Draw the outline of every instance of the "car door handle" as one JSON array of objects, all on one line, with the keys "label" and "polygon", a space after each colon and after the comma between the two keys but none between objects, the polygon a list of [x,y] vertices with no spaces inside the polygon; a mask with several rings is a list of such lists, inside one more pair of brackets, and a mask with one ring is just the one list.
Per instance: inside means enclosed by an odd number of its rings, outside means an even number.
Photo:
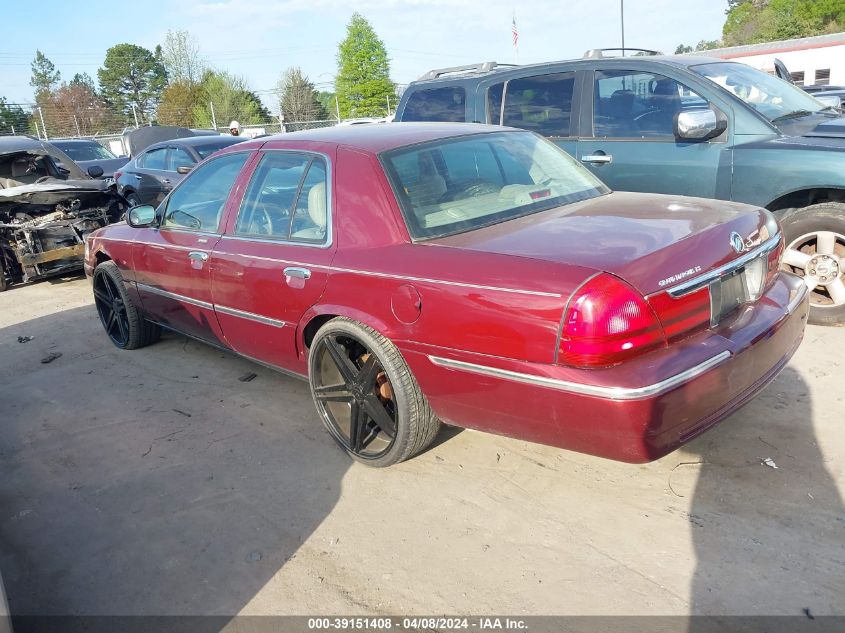
[{"label": "car door handle", "polygon": [[287,267],[283,269],[284,276],[289,277],[303,279],[309,279],[311,275],[311,271],[309,269],[297,267]]},{"label": "car door handle", "polygon": [[589,155],[585,155],[581,157],[581,161],[585,163],[598,164],[611,164],[613,159],[612,155],[598,154],[593,154]]},{"label": "car door handle", "polygon": [[206,262],[209,258],[208,253],[199,251],[191,251],[188,255],[189,259],[200,262]]},{"label": "car door handle", "polygon": [[139,180],[143,178],[141,177],[143,176],[137,174],[133,175],[134,177],[135,178]]}]

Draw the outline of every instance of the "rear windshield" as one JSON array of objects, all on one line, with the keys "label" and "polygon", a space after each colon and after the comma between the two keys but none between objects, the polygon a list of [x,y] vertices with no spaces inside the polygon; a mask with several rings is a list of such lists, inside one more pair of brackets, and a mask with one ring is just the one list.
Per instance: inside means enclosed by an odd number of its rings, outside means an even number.
[{"label": "rear windshield", "polygon": [[459,233],[534,213],[554,207],[597,196],[610,192],[602,183],[558,147],[534,134],[526,132],[496,132],[435,141],[386,152],[381,158],[399,200],[408,229],[413,239],[424,239]]},{"label": "rear windshield", "polygon": [[67,144],[55,143],[55,145],[70,157],[73,161],[89,161],[113,159],[117,157],[107,149],[94,141],[93,143],[69,143]]},{"label": "rear windshield", "polygon": [[449,86],[438,88],[416,90],[410,96],[405,106],[402,116],[402,121],[456,122],[465,122],[465,106],[466,94],[464,88],[460,86]]}]

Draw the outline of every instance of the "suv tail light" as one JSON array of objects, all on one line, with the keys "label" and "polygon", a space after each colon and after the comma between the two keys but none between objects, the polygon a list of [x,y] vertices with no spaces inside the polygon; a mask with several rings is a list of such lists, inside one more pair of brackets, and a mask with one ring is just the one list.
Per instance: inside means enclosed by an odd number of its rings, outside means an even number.
[{"label": "suv tail light", "polygon": [[615,364],[627,358],[666,344],[664,332],[656,314],[644,297],[628,284],[613,275],[601,273],[580,287],[570,301],[563,318],[561,339],[558,359],[559,363],[582,367],[597,367]]},{"label": "suv tail light", "polygon": [[113,173],[113,180],[116,182],[122,175],[122,171],[117,171]]}]

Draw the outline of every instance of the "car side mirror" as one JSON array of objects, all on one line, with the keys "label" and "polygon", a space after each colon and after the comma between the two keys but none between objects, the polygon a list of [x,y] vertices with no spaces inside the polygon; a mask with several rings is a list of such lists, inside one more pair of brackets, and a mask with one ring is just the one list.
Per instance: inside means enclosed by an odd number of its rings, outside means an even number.
[{"label": "car side mirror", "polygon": [[141,228],[148,227],[154,224],[156,220],[156,212],[154,207],[150,205],[139,205],[129,209],[127,216],[127,221],[130,226],[137,228]]},{"label": "car side mirror", "polygon": [[104,169],[100,166],[95,165],[88,167],[87,172],[90,177],[95,178],[100,178],[104,173]]},{"label": "car side mirror", "polygon": [[679,113],[675,120],[675,137],[682,140],[702,141],[717,137],[727,129],[727,121],[724,116],[720,116],[711,109],[702,109],[698,110],[690,110]]},{"label": "car side mirror", "polygon": [[192,166],[186,166],[185,165],[177,167],[177,173],[182,174],[186,174],[190,172],[193,168]]}]

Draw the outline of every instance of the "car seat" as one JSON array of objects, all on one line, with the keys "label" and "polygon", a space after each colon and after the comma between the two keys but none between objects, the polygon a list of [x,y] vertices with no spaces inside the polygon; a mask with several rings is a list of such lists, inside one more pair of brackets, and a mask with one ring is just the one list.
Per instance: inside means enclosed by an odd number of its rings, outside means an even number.
[{"label": "car seat", "polygon": [[308,217],[314,225],[297,231],[291,236],[295,239],[314,241],[322,241],[326,235],[327,221],[327,206],[326,185],[323,181],[312,186],[308,194],[307,204]]}]

